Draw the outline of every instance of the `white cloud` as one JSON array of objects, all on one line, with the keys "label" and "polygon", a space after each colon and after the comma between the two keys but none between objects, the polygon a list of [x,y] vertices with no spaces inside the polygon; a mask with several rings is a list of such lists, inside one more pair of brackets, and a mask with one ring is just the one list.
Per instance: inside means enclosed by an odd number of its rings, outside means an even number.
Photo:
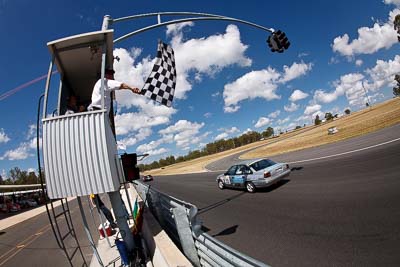
[{"label": "white cloud", "polygon": [[240,132],[240,130],[235,126],[232,127],[227,129],[223,128],[219,129],[219,131],[223,131],[229,134],[232,134]]},{"label": "white cloud", "polygon": [[159,132],[163,137],[168,136],[173,136],[173,140],[179,148],[182,148],[190,145],[191,144],[196,144],[202,138],[198,136],[200,130],[204,125],[204,123],[200,123],[192,122],[185,120],[180,120],[173,125],[172,125],[164,129],[159,131]]},{"label": "white cloud", "polygon": [[115,116],[116,132],[119,135],[125,135],[132,132],[136,134],[141,128],[149,128],[160,125],[168,123],[170,119],[168,115],[162,116],[149,116],[145,114],[139,112],[137,113],[125,113]]},{"label": "white cloud", "polygon": [[300,100],[301,100],[308,97],[308,94],[298,89],[296,89],[291,95],[289,98],[290,101],[294,102]]},{"label": "white cloud", "polygon": [[280,74],[270,67],[266,69],[259,71],[253,71],[246,74],[236,80],[232,83],[225,85],[223,94],[225,105],[225,112],[233,112],[237,111],[241,107],[236,104],[243,100],[248,99],[253,99],[259,97],[263,98],[267,100],[279,99],[280,97],[275,92],[277,88],[276,81],[280,76]]},{"label": "white cloud", "polygon": [[318,90],[316,90],[314,94],[314,99],[319,102],[328,103],[329,103],[337,99],[338,97],[339,96],[343,94],[344,93],[339,93],[336,91],[334,91],[329,93],[324,91],[320,89]]},{"label": "white cloud", "polygon": [[[38,139],[35,137],[25,142],[21,142],[17,148],[6,151],[3,155],[4,156],[0,156],[0,160],[20,160],[25,159],[29,157],[34,156],[33,151],[36,150],[37,144],[36,140]],[[28,130],[27,136],[29,136],[32,131],[36,129],[36,127],[32,127],[35,125],[30,125]],[[2,138],[2,130],[4,129],[0,129],[0,138]],[[39,144],[41,147],[41,137],[39,140]],[[4,141],[8,138],[5,134]]]},{"label": "white cloud", "polygon": [[224,108],[224,112],[227,113],[233,113],[239,110],[240,108],[240,106],[236,105],[232,105],[234,106],[225,106]]},{"label": "white cloud", "polygon": [[303,53],[299,53],[298,56],[300,58],[305,57],[309,55],[309,53],[305,52],[301,52]]},{"label": "white cloud", "polygon": [[310,116],[314,119],[317,115],[318,115],[321,120],[325,118],[325,114],[321,111],[317,111],[315,112]]},{"label": "white cloud", "polygon": [[[36,150],[37,148],[37,138],[35,137],[31,139],[28,143],[29,148],[33,150]],[[39,138],[39,147],[41,147],[42,142],[42,138]]]},{"label": "white cloud", "polygon": [[369,98],[372,103],[377,103],[380,99],[384,99],[385,96],[381,93],[378,92],[370,96],[369,97]]},{"label": "white cloud", "polygon": [[309,71],[312,69],[312,63],[307,64],[303,62],[299,63],[294,62],[290,67],[285,65],[283,68],[284,68],[284,72],[283,76],[280,80],[279,82],[284,83],[285,83],[292,80],[304,75]]},{"label": "white cloud", "polygon": [[215,140],[224,139],[233,134],[240,132],[240,130],[236,127],[233,127],[229,128],[222,128],[218,129],[218,131],[222,131],[222,133],[216,136],[215,139]]},{"label": "white cloud", "polygon": [[136,151],[140,152],[138,153],[149,154],[149,156],[154,156],[164,154],[169,151],[165,148],[158,148],[160,149],[148,150],[140,151],[139,149]]},{"label": "white cloud", "polygon": [[[114,61],[115,79],[126,83],[132,86],[141,88],[144,84],[145,80],[150,73],[154,64],[155,59],[151,59],[150,56],[143,58],[140,62],[136,62],[138,57],[141,53],[142,50],[139,48],[132,48],[130,52],[125,49],[121,48],[116,48],[113,52],[114,56],[117,56],[121,59],[118,61]],[[143,98],[143,96],[136,95],[129,91],[125,90],[117,90],[116,93],[117,101],[120,106],[129,108],[133,106],[137,106],[135,100],[138,98]]]},{"label": "white cloud", "polygon": [[208,143],[205,143],[201,142],[200,144],[199,142],[198,148],[200,149],[204,148],[207,144]]},{"label": "white cloud", "polygon": [[35,135],[36,137],[36,130],[37,128],[35,124],[32,124],[27,127],[29,127],[27,137],[27,139],[30,139],[34,137]]},{"label": "white cloud", "polygon": [[5,170],[6,169],[2,169],[0,176],[1,176],[3,180],[6,180],[7,178],[7,174]]},{"label": "white cloud", "polygon": [[329,65],[338,64],[340,62],[338,58],[336,57],[331,57],[329,61],[328,62]]},{"label": "white cloud", "polygon": [[364,62],[360,59],[357,59],[355,62],[356,66],[361,66],[363,63]]},{"label": "white cloud", "polygon": [[321,109],[321,105],[317,104],[312,105],[308,106],[307,106],[304,112],[305,115],[309,115],[315,112],[320,110]]},{"label": "white cloud", "polygon": [[[28,126],[28,131],[26,134],[27,139],[31,139],[24,142],[21,142],[17,148],[6,151],[3,155],[4,156],[0,156],[0,160],[20,160],[25,159],[29,157],[34,156],[33,151],[36,150],[37,146],[36,129],[36,125],[32,124]],[[0,129],[0,143],[3,142],[7,142],[11,139],[5,134],[3,129]],[[39,145],[41,148],[42,141],[41,137],[39,140]]]},{"label": "white cloud", "polygon": [[280,96],[276,92],[279,83],[285,83],[302,75],[311,69],[312,64],[298,63],[294,62],[290,67],[284,65],[284,72],[280,73],[276,70],[270,67],[262,70],[254,71],[245,74],[233,82],[225,85],[223,95],[225,105],[223,110],[228,113],[236,112],[241,107],[237,104],[244,100],[249,99],[262,98],[266,100],[280,99]]},{"label": "white cloud", "polygon": [[339,53],[344,56],[352,57],[358,54],[370,54],[374,53],[383,48],[389,49],[390,47],[398,42],[396,32],[393,26],[393,20],[395,16],[400,13],[400,9],[395,9],[389,13],[389,19],[385,24],[381,25],[376,22],[372,28],[362,27],[358,29],[358,38],[351,41],[349,36],[347,33],[342,36],[336,37],[333,42],[332,47],[333,51]]},{"label": "white cloud", "polygon": [[184,22],[182,23],[172,24],[167,26],[167,29],[166,34],[169,35],[176,35],[180,33],[184,27],[189,26],[194,26],[194,23],[192,22]]},{"label": "white cloud", "polygon": [[35,154],[31,153],[31,150],[29,142],[25,142],[21,144],[20,145],[20,146],[13,150],[10,150],[6,151],[2,157],[0,157],[0,160],[21,160],[26,159],[34,155]]},{"label": "white cloud", "polygon": [[335,89],[331,92],[327,92],[320,89],[315,91],[314,96],[314,100],[318,102],[327,103],[333,102],[335,100],[340,96],[346,94],[346,96],[349,101],[350,102],[360,94],[363,89],[362,86],[362,80],[364,77],[364,75],[357,73],[350,73],[340,77],[339,81],[334,81]]},{"label": "white cloud", "polygon": [[376,65],[372,68],[366,70],[366,73],[370,75],[373,84],[366,84],[365,86],[367,90],[375,91],[385,86],[391,85],[391,86],[395,84],[394,80],[394,76],[400,72],[400,56],[396,55],[393,60],[384,61],[382,60],[377,60]]},{"label": "white cloud", "polygon": [[224,132],[225,133],[222,133],[216,136],[214,140],[219,140],[224,139],[229,136],[228,135],[228,134]]},{"label": "white cloud", "polygon": [[[134,145],[139,142],[145,139],[151,135],[152,134],[152,130],[149,128],[139,128],[135,134],[127,136],[127,137],[122,139],[118,141],[120,144],[126,146],[124,147],[129,147]],[[126,150],[126,149],[127,148],[123,149]]]},{"label": "white cloud", "polygon": [[384,3],[387,4],[393,4],[399,7],[400,5],[400,0],[384,0]]},{"label": "white cloud", "polygon": [[217,92],[212,94],[211,96],[214,98],[218,97],[221,93],[218,91]]},{"label": "white cloud", "polygon": [[296,111],[299,107],[299,105],[294,103],[295,102],[291,102],[290,105],[286,105],[284,106],[284,110],[288,112],[292,112]]},{"label": "white cloud", "polygon": [[280,110],[276,110],[276,111],[269,114],[268,117],[273,119],[278,117],[280,115],[281,111]]},{"label": "white cloud", "polygon": [[253,131],[252,129],[248,128],[246,130],[242,132],[242,134],[246,134]]},{"label": "white cloud", "polygon": [[0,128],[0,143],[8,143],[6,142],[10,141],[10,139],[4,131],[4,129],[2,128]]},{"label": "white cloud", "polygon": [[285,119],[281,119],[277,121],[278,126],[279,125],[282,125],[290,121],[290,116],[286,117]]},{"label": "white cloud", "polygon": [[224,34],[218,34],[196,39],[184,40],[182,31],[183,27],[174,31],[174,35],[171,42],[175,52],[175,58],[177,63],[177,85],[175,93],[177,98],[185,98],[186,92],[192,90],[192,85],[189,79],[189,75],[192,71],[199,81],[202,75],[206,75],[213,76],[224,68],[235,65],[243,67],[251,65],[252,61],[247,57],[244,54],[248,47],[241,42],[240,37],[240,33],[238,29],[235,25],[228,25]]},{"label": "white cloud", "polygon": [[28,174],[32,172],[36,173],[36,169],[34,168],[28,168],[27,171]]},{"label": "white cloud", "polygon": [[297,122],[303,121],[301,122],[309,121],[310,117],[311,116],[306,115],[302,115],[304,116],[301,116],[294,120]]},{"label": "white cloud", "polygon": [[139,145],[136,150],[137,151],[141,153],[147,153],[149,151],[155,150],[163,142],[157,141],[151,141],[150,143]]},{"label": "white cloud", "polygon": [[267,125],[272,121],[268,118],[264,117],[260,117],[257,122],[254,126],[254,127],[259,128]]},{"label": "white cloud", "polygon": [[212,113],[208,112],[203,115],[205,118],[210,118],[212,115]]}]

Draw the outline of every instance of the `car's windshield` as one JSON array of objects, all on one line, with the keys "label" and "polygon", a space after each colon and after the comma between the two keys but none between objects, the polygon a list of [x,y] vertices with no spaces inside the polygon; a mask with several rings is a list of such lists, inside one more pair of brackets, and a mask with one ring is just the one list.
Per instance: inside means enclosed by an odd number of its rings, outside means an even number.
[{"label": "car's windshield", "polygon": [[276,164],[274,161],[268,159],[264,159],[259,161],[258,161],[251,164],[250,167],[251,167],[256,171],[258,171],[266,168]]},{"label": "car's windshield", "polygon": [[233,165],[235,166],[231,166],[225,174],[228,175],[234,175],[236,171],[237,167],[237,165]]}]

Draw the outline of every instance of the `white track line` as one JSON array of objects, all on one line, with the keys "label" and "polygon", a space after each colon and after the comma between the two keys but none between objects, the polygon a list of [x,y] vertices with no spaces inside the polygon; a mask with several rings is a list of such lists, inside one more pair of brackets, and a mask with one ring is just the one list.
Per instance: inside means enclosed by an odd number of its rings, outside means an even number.
[{"label": "white track line", "polygon": [[287,162],[291,164],[294,163],[299,163],[311,161],[323,159],[339,156],[340,156],[357,152],[369,149],[380,146],[385,145],[390,143],[395,142],[400,140],[400,138],[398,138],[378,144],[362,148],[354,150],[336,154],[332,155],[315,158],[303,160],[290,162]]}]

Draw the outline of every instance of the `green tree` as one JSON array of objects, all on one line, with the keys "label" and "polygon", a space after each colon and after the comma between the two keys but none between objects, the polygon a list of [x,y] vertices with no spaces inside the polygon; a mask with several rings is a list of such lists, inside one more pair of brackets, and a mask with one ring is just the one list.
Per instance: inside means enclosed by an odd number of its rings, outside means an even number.
[{"label": "green tree", "polygon": [[20,168],[16,167],[12,168],[9,172],[9,177],[14,184],[19,180],[22,175],[22,170]]},{"label": "green tree", "polygon": [[345,111],[344,111],[346,115],[349,115],[351,112],[351,110],[347,108]]},{"label": "green tree", "polygon": [[182,156],[178,156],[176,160],[176,164],[177,163],[185,161],[184,157]]},{"label": "green tree", "polygon": [[333,120],[334,116],[333,117],[332,113],[328,112],[326,113],[325,114],[325,119],[328,121]]},{"label": "green tree", "polygon": [[265,131],[262,132],[262,137],[267,138],[273,135],[274,133],[274,129],[272,127],[268,127]]},{"label": "green tree", "polygon": [[398,40],[400,43],[400,14],[398,14],[397,16],[396,14],[394,21],[393,20],[394,28],[397,31],[398,35]]},{"label": "green tree", "polygon": [[316,115],[315,121],[315,125],[320,125],[322,121],[320,120],[319,115]]},{"label": "green tree", "polygon": [[393,93],[395,97],[396,97],[400,96],[400,75],[398,74],[396,74],[394,79],[397,83],[397,87],[396,85],[393,89]]}]

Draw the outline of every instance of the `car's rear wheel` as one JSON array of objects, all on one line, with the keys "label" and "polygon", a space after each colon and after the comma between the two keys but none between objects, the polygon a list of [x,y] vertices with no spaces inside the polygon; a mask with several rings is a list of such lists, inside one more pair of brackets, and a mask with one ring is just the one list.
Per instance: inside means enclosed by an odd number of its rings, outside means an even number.
[{"label": "car's rear wheel", "polygon": [[224,185],[222,181],[220,179],[218,182],[218,188],[222,190],[223,188],[224,190]]},{"label": "car's rear wheel", "polygon": [[253,183],[251,182],[247,182],[246,184],[246,188],[247,192],[252,193],[254,193],[256,189]]}]

